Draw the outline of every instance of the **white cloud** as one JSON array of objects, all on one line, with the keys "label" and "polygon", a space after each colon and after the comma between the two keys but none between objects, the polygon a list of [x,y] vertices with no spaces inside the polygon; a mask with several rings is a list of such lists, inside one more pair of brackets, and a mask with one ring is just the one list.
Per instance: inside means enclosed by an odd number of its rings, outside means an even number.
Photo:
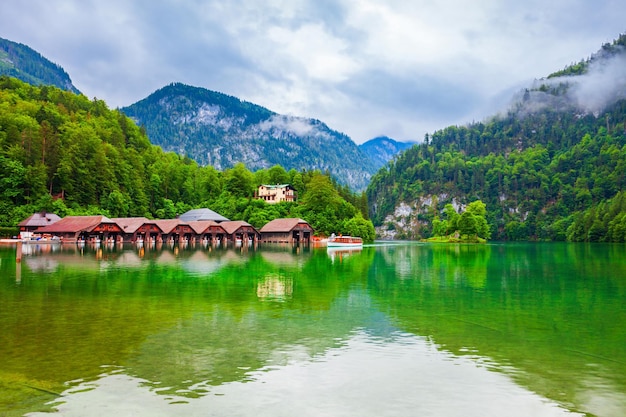
[{"label": "white cloud", "polygon": [[[565,76],[547,79],[541,79],[534,82],[529,96],[521,101],[521,91],[515,98],[514,102],[523,104],[522,112],[535,112],[548,106],[553,107],[572,106],[576,108],[582,113],[589,113],[597,115],[619,99],[626,99],[626,58],[620,55],[615,55],[593,61],[589,66],[585,74],[565,77]],[[542,86],[547,86],[563,91],[556,96],[551,92],[543,92]],[[566,89],[561,88],[565,83]]]},{"label": "white cloud", "polygon": [[614,102],[618,99],[622,99],[626,98],[626,58],[619,56],[608,61],[591,65],[588,73],[581,77],[573,77],[574,84],[573,93],[580,107],[590,112],[595,113],[602,111],[608,105]]},{"label": "white cloud", "polygon": [[[275,51],[273,55],[283,57],[279,61],[291,63],[290,67],[298,71],[299,76],[322,80],[329,83],[342,82],[359,69],[359,65],[353,57],[348,54],[346,42],[329,34],[321,24],[306,24],[294,30],[282,27],[275,27],[268,30],[268,40]],[[281,71],[280,67],[274,70]]]},{"label": "white cloud", "polygon": [[307,119],[280,115],[276,115],[265,121],[261,122],[260,125],[261,130],[268,131],[276,130],[280,132],[284,131],[292,133],[299,136],[303,136],[309,134],[315,130],[315,126],[311,125]]},{"label": "white cloud", "polygon": [[470,7],[457,7],[456,2],[399,2],[381,3],[368,0],[353,0],[347,23],[366,32],[367,38],[364,49],[367,55],[378,59],[379,64],[388,65],[392,71],[398,69],[414,69],[416,65],[435,65],[440,67],[443,63],[458,59],[459,53],[464,54],[468,44],[465,33],[476,29],[476,24],[483,12],[482,8]]}]

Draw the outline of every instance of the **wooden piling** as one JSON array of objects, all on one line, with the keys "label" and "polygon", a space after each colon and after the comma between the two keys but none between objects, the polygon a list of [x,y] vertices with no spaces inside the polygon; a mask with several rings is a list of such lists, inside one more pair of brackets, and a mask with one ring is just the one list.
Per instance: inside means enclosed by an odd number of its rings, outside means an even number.
[{"label": "wooden piling", "polygon": [[22,258],[22,247],[23,243],[20,241],[17,242],[16,257],[16,262],[19,263],[21,262]]}]

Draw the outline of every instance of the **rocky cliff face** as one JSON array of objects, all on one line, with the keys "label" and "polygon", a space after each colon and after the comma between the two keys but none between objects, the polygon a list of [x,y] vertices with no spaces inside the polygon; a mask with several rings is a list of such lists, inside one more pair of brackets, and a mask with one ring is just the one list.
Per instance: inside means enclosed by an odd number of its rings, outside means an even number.
[{"label": "rocky cliff face", "polygon": [[[430,225],[430,222],[422,220],[422,215],[425,215],[433,210],[433,205],[435,201],[445,201],[450,197],[445,194],[434,196],[428,194],[409,203],[401,202],[395,207],[393,213],[387,215],[380,226],[375,227],[377,238],[385,240],[416,240],[423,237],[422,228]],[[461,204],[453,197],[450,202],[457,212],[464,211],[465,205]]]}]

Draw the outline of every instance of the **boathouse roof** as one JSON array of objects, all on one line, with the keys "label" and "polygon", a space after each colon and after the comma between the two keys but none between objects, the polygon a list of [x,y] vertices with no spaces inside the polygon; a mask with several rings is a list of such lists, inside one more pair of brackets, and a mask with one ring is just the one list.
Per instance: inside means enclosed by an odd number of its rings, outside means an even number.
[{"label": "boathouse roof", "polygon": [[219,224],[226,232],[227,234],[231,235],[237,232],[239,229],[244,228],[248,228],[252,229],[257,233],[259,232],[250,224],[244,221],[229,221],[227,222],[223,222]]},{"label": "boathouse roof", "polygon": [[304,228],[312,230],[312,228],[309,223],[302,219],[296,218],[278,218],[280,219],[275,219],[269,222],[260,229],[260,233],[267,233],[288,232],[293,230],[297,228]]},{"label": "boathouse roof", "polygon": [[161,229],[163,233],[168,234],[172,232],[179,224],[185,223],[187,222],[184,222],[179,219],[166,219],[162,220],[155,220],[154,223]]},{"label": "boathouse roof", "polygon": [[210,221],[220,222],[229,221],[229,219],[219,214],[214,211],[207,208],[196,209],[190,210],[180,215],[179,219],[185,222],[196,221]]},{"label": "boathouse roof", "polygon": [[50,225],[38,229],[38,232],[46,233],[83,232],[90,232],[102,223],[116,224],[113,220],[101,215],[95,216],[68,216]]},{"label": "boathouse roof", "polygon": [[129,218],[113,218],[112,220],[118,224],[124,233],[133,233],[137,231],[141,226],[147,223],[155,223],[155,220],[150,220],[145,217],[131,217]]},{"label": "boathouse roof", "polygon": [[201,234],[207,232],[207,228],[208,229],[212,226],[220,226],[217,222],[210,220],[206,221],[190,221],[186,223],[193,229],[196,234]]},{"label": "boathouse roof", "polygon": [[35,213],[30,216],[18,224],[19,227],[33,228],[47,226],[61,220],[59,216],[53,213],[39,212],[41,213]]}]

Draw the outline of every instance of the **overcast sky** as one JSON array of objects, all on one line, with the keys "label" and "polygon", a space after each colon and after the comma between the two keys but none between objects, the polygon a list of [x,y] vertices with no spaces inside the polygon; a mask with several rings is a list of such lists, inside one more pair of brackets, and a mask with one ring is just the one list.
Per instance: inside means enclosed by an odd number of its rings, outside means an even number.
[{"label": "overcast sky", "polygon": [[273,0],[258,1],[244,0],[1,0],[0,5],[0,37],[28,45],[66,70],[77,88],[90,98],[104,99],[111,109],[130,105],[173,81],[222,92],[258,104],[278,113],[319,119],[359,143],[383,134],[402,141],[421,141],[427,132],[486,118],[507,103],[511,96],[532,81],[587,57],[626,31],[626,3],[622,0]]}]

